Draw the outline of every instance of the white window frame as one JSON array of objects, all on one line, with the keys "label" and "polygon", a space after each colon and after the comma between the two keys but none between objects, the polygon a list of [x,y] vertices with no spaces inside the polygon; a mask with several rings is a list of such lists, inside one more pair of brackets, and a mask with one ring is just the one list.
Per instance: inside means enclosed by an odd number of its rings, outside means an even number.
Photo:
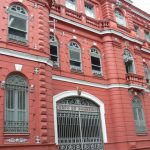
[{"label": "white window frame", "polygon": [[94,6],[93,5],[86,2],[85,3],[85,12],[86,16],[93,18],[95,18]]},{"label": "white window frame", "polygon": [[[91,67],[94,66],[98,67],[101,69],[99,71],[92,69],[92,73],[95,75],[103,76],[102,75],[102,66],[100,54],[98,49],[94,47],[93,46],[90,50],[91,62]],[[98,58],[100,62],[100,65],[96,65],[92,64],[92,57]]]},{"label": "white window frame", "polygon": [[135,25],[134,24],[134,29],[136,33],[136,36],[139,37],[140,37],[140,30],[139,26]]},{"label": "white window frame", "polygon": [[150,42],[150,32],[146,31],[144,31],[145,40],[148,42]]},{"label": "white window frame", "polygon": [[58,41],[55,35],[51,33],[50,34],[50,46],[55,46],[57,49],[57,55],[52,55],[51,52],[51,47],[50,50],[50,57],[53,56],[57,58],[57,61],[53,61],[52,59],[54,67],[58,67],[59,65],[59,52],[58,47],[59,49],[58,42]]},{"label": "white window frame", "polygon": [[[28,132],[28,123],[29,125],[28,116],[28,84],[25,78],[17,74],[12,74],[14,75],[9,76],[6,81],[5,86],[6,91],[5,94],[5,128],[4,132],[9,133],[24,133]],[[24,109],[19,109],[19,107],[21,107]],[[23,129],[24,126],[26,129]],[[23,95],[21,96],[21,92]],[[21,117],[21,113],[23,113],[22,115]],[[20,95],[21,97],[21,99],[20,100]],[[10,97],[12,96],[13,98]],[[11,94],[10,92],[11,90]],[[19,131],[18,129],[19,127]],[[13,108],[10,108],[11,107]],[[25,126],[24,125],[25,123]]]},{"label": "white window frame", "polygon": [[[145,117],[143,109],[141,100],[136,96],[135,96],[132,101],[133,114],[134,118],[135,126],[137,135],[138,134],[142,134],[147,132],[145,120]],[[141,117],[144,119],[140,119],[140,115]]]},{"label": "white window frame", "polygon": [[143,65],[144,71],[146,82],[146,83],[150,85],[150,71],[145,63]]},{"label": "white window frame", "polygon": [[[80,63],[80,66],[73,65],[72,66],[70,61],[70,65],[70,69],[76,71],[82,71],[82,64],[81,53],[81,49],[77,42],[73,41],[70,41],[69,46],[68,45],[69,51],[70,57],[69,57],[71,62],[72,61],[79,63]],[[71,52],[74,52],[79,54],[80,55],[79,60],[71,59]]]},{"label": "white window frame", "polygon": [[66,4],[65,4],[67,8],[68,8],[75,11],[76,9],[76,0],[66,0]]},{"label": "white window frame", "polygon": [[[11,6],[8,8],[8,15],[9,13],[8,22],[8,36],[9,40],[11,40],[27,44],[28,40],[28,14],[26,10],[26,9],[21,6],[17,4],[15,4]],[[11,21],[10,19],[11,15],[13,18],[13,16],[24,20],[26,22],[25,26],[26,30],[22,30],[11,26],[12,19]],[[9,33],[9,29],[13,29],[14,30],[19,31],[25,34],[25,37],[24,38],[18,35],[14,35]],[[17,10],[18,7],[20,10]],[[15,9],[16,7],[16,11]]]},{"label": "white window frame", "polygon": [[[82,91],[81,95],[79,95],[90,100],[94,102],[98,105],[100,109],[101,122],[103,137],[104,144],[105,143],[109,142],[107,140],[107,132],[106,128],[105,115],[105,107],[103,102],[101,102],[103,101],[99,99],[93,95],[90,94],[86,92]],[[58,101],[63,98],[73,96],[78,96],[78,94],[76,90],[71,90],[73,91],[65,91],[54,96],[53,98],[53,102],[54,118],[54,124],[55,138],[55,142],[57,146],[58,144],[58,136],[57,121],[57,108],[56,110],[57,103],[56,105],[57,101]]]},{"label": "white window frame", "polygon": [[118,10],[116,8],[115,13],[117,25],[118,24],[122,26],[126,27],[126,22],[125,18],[122,13]]},{"label": "white window frame", "polygon": [[[132,55],[128,49],[125,49],[124,52],[123,56],[125,68],[126,69],[126,73],[136,73],[135,70],[134,60],[132,56]],[[130,71],[127,72],[126,66],[127,64],[125,63],[129,62],[130,60],[132,63],[132,70],[134,71],[128,72]]]}]

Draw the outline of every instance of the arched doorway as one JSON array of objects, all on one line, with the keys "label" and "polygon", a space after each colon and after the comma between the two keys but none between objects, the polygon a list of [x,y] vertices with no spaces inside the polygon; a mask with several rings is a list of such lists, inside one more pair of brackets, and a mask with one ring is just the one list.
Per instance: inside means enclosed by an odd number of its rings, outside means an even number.
[{"label": "arched doorway", "polygon": [[59,150],[103,150],[103,140],[102,135],[100,109],[98,105],[88,99],[82,97],[76,96],[70,96],[57,101],[56,105],[57,119],[57,128],[58,140]]}]

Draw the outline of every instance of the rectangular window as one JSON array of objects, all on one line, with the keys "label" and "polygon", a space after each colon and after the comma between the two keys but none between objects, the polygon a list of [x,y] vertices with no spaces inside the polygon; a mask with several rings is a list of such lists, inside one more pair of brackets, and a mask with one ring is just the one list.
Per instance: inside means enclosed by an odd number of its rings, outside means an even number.
[{"label": "rectangular window", "polygon": [[95,18],[94,10],[93,5],[89,4],[90,3],[85,3],[85,13],[88,17]]},{"label": "rectangular window", "polygon": [[74,0],[66,0],[66,7],[72,10],[76,10],[76,1]]},{"label": "rectangular window", "polygon": [[136,36],[139,37],[140,37],[140,28],[139,27],[135,25],[134,28],[135,33],[136,31]]},{"label": "rectangular window", "polygon": [[148,31],[144,31],[145,36],[145,40],[149,42],[150,42],[150,33]]}]

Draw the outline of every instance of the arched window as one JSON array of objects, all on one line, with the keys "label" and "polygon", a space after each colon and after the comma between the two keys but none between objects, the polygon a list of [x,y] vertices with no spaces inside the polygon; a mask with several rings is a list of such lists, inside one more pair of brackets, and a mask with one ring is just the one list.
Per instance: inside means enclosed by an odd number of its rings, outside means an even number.
[{"label": "arched window", "polygon": [[145,133],[146,131],[146,127],[144,114],[142,106],[141,101],[138,97],[134,97],[133,102],[132,100],[132,105],[134,114],[134,118],[136,130],[136,132],[140,134],[141,133]]},{"label": "arched window", "polygon": [[144,70],[146,81],[149,85],[150,83],[150,71],[146,65],[147,64],[143,64]]},{"label": "arched window", "polygon": [[92,47],[90,51],[91,59],[92,70],[93,74],[98,75],[100,75],[101,77],[102,73],[102,68],[101,64],[100,55],[98,49],[94,47]]},{"label": "arched window", "polygon": [[70,58],[70,65],[71,69],[77,71],[81,71],[82,70],[81,57],[81,51],[80,47],[75,41],[71,41],[69,44]]},{"label": "arched window", "polygon": [[134,67],[134,63],[133,58],[130,52],[126,49],[124,52],[124,55],[123,56],[126,70],[127,73],[134,73],[135,72]]},{"label": "arched window", "polygon": [[9,76],[6,81],[5,88],[6,91],[5,96],[5,117],[4,128],[4,132],[9,133],[21,133],[28,132],[28,84],[25,78],[17,74],[15,74],[10,76]]},{"label": "arched window", "polygon": [[56,38],[53,34],[50,34],[50,60],[52,60],[54,64],[54,67],[57,66],[55,67],[59,66],[59,60],[58,56],[59,58],[58,51],[58,42]]},{"label": "arched window", "polygon": [[126,22],[125,18],[121,12],[117,9],[115,11],[116,20],[119,25],[126,26]]},{"label": "arched window", "polygon": [[23,43],[27,44],[27,37],[28,29],[27,25],[28,19],[28,15],[27,11],[21,6],[16,4],[11,6],[10,6],[8,10],[9,15],[8,28],[8,36],[9,40]]},{"label": "arched window", "polygon": [[59,150],[78,150],[76,149],[83,150],[103,150],[103,138],[101,126],[100,112],[100,108],[96,104],[89,100],[85,98],[76,96],[71,96],[73,97],[69,97],[59,100],[56,105],[57,113],[57,124],[58,140]]}]

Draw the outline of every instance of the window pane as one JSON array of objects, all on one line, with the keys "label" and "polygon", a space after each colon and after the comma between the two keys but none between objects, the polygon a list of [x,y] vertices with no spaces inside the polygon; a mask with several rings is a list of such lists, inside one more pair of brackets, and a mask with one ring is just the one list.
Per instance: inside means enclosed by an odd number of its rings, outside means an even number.
[{"label": "window pane", "polygon": [[66,0],[66,7],[70,9],[75,10],[76,8],[75,4],[75,0]]},{"label": "window pane", "polygon": [[9,27],[17,29],[23,31],[27,31],[26,24],[26,20],[15,16],[10,15],[9,22]]},{"label": "window pane", "polygon": [[52,55],[56,55],[57,57],[57,46],[50,45],[50,54]]},{"label": "window pane", "polygon": [[85,3],[85,14],[90,17],[94,18],[94,13],[93,6],[87,3]]},{"label": "window pane", "polygon": [[18,41],[20,37],[21,37],[20,41],[24,39],[25,41],[26,37],[26,33],[25,32],[14,29],[9,28],[9,32],[8,30],[9,34],[9,38],[12,39],[16,39],[16,41],[18,37]]},{"label": "window pane", "polygon": [[80,62],[70,60],[70,62],[71,66],[75,66],[80,67]]},{"label": "window pane", "polygon": [[70,50],[70,59],[73,60],[80,61],[80,52],[76,51],[74,51]]},{"label": "window pane", "polygon": [[91,56],[91,60],[92,64],[99,66],[100,66],[100,59],[95,57]]}]

